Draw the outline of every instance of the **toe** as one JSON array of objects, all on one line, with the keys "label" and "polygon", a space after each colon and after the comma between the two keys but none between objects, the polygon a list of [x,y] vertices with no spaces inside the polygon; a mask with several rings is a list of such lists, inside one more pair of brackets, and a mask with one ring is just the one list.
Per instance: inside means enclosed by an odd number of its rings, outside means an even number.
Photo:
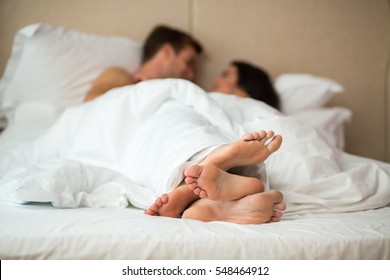
[{"label": "toe", "polygon": [[280,218],[275,217],[271,217],[270,222],[276,222],[280,221]]},{"label": "toe", "polygon": [[253,140],[256,140],[261,138],[259,133],[257,132],[253,132],[255,133],[252,133]]},{"label": "toe", "polygon": [[155,204],[156,205],[158,206],[156,207],[160,207],[163,203],[160,197],[156,199]]},{"label": "toe", "polygon": [[254,139],[252,133],[251,133],[244,135],[242,138],[243,140],[248,141],[252,141]]},{"label": "toe", "polygon": [[161,202],[164,204],[166,204],[167,203],[169,198],[167,194],[163,194],[160,198]]},{"label": "toe", "polygon": [[193,184],[188,184],[188,187],[192,190],[194,191],[197,187],[197,184],[195,183],[191,183]]},{"label": "toe", "polygon": [[198,178],[200,175],[202,171],[202,167],[197,165],[194,165],[190,166],[190,167],[186,169],[184,173],[185,177],[189,177]]},{"label": "toe", "polygon": [[149,215],[153,215],[155,212],[149,208],[150,209],[145,210],[145,212],[144,213]]},{"label": "toe", "polygon": [[275,205],[274,209],[279,211],[283,211],[287,209],[285,208],[287,208],[285,203],[281,202],[283,203],[279,203],[275,204]]},{"label": "toe", "polygon": [[279,191],[275,190],[271,190],[269,193],[269,195],[271,195],[274,202],[274,204],[281,204],[283,200],[283,194]]},{"label": "toe", "polygon": [[196,181],[195,180],[193,177],[187,177],[183,180],[185,180],[185,182],[187,185],[192,184]]},{"label": "toe", "polygon": [[266,132],[266,136],[264,137],[268,140],[271,139],[274,135],[274,131],[270,130],[271,131]]},{"label": "toe", "polygon": [[259,133],[259,139],[261,139],[265,137],[266,135],[266,131],[264,130],[260,130],[262,131],[259,131],[258,135]]},{"label": "toe", "polygon": [[280,135],[276,135],[267,145],[266,143],[266,147],[270,153],[272,153],[278,150],[280,147],[282,143],[282,137]]},{"label": "toe", "polygon": [[273,214],[273,216],[271,217],[280,218],[282,217],[282,213],[278,211],[274,211]]},{"label": "toe", "polygon": [[152,211],[157,212],[159,208],[156,204],[152,204],[154,205],[151,205],[149,209]]},{"label": "toe", "polygon": [[207,198],[207,193],[205,191],[201,190],[199,194],[199,197],[202,198]]}]

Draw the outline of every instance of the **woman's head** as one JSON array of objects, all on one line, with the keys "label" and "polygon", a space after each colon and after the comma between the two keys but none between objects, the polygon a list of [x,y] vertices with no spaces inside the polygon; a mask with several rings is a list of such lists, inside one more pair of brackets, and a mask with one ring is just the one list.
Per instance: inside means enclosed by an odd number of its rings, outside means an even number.
[{"label": "woman's head", "polygon": [[279,99],[277,94],[273,87],[272,82],[268,75],[265,71],[246,62],[240,61],[233,61],[213,83],[213,91],[229,94],[237,95],[243,97],[250,97],[262,101],[275,108],[279,109]]}]

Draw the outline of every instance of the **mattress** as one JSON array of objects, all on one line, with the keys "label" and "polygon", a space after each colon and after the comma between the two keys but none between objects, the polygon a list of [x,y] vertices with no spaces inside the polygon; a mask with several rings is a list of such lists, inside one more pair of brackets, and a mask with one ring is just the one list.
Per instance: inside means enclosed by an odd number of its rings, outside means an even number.
[{"label": "mattress", "polygon": [[2,202],[0,206],[0,243],[0,259],[58,259],[62,260],[97,259],[126,259],[130,260],[151,259],[157,260],[166,259],[194,260],[199,259],[242,259],[246,260],[257,259],[275,260],[336,259],[390,259],[390,206],[379,209],[347,213],[330,213],[294,215],[285,215],[281,222],[258,225],[241,225],[223,222],[211,222],[207,223],[198,221],[145,215],[142,210],[133,207],[123,208],[91,208],[57,209],[48,204],[33,203],[21,204]]}]

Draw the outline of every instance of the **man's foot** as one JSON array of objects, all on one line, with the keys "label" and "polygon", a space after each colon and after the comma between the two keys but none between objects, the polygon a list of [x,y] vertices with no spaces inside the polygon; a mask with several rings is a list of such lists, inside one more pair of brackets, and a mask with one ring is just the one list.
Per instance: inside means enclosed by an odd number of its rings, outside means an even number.
[{"label": "man's foot", "polygon": [[180,217],[184,210],[193,202],[200,198],[192,192],[185,184],[182,184],[170,192],[162,195],[156,199],[156,200],[145,212],[145,214],[156,216],[164,216],[169,217],[176,218]]},{"label": "man's foot", "polygon": [[221,146],[212,152],[202,161],[201,165],[211,164],[217,166],[221,169],[226,171],[234,167],[245,166],[250,166],[259,164],[263,162],[274,152],[280,148],[282,141],[282,137],[279,135],[274,136],[274,131],[265,132],[263,129],[262,131],[244,135],[241,139],[231,144]]},{"label": "man's foot", "polygon": [[251,194],[259,193],[264,191],[264,185],[259,179],[251,177],[247,177],[231,174],[218,168],[213,165],[207,165],[203,166],[199,165],[193,165],[186,169],[184,174],[186,177],[185,182],[192,191],[201,198],[208,198],[214,200],[235,200]]},{"label": "man's foot", "polygon": [[261,224],[271,222],[276,222],[280,220],[282,216],[282,212],[287,208],[283,200],[283,196],[281,192],[274,190],[268,192],[255,194],[246,196],[238,200],[232,201],[215,201],[208,199],[199,200],[194,203],[183,213],[182,218],[199,220],[204,222],[215,221],[222,221],[243,224]]}]

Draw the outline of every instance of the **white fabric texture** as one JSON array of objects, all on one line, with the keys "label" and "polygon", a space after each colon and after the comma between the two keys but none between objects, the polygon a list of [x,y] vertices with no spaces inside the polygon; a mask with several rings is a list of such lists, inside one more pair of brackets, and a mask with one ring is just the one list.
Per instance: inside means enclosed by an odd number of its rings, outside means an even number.
[{"label": "white fabric texture", "polygon": [[390,207],[373,210],[345,213],[333,213],[294,215],[284,215],[282,222],[257,225],[241,225],[223,222],[211,222],[207,223],[188,219],[177,219],[144,215],[142,210],[131,208],[113,208],[109,209],[93,208],[57,209],[45,204],[7,204],[0,201],[1,221],[0,242],[1,246],[0,255],[1,260],[11,259],[98,260],[102,259],[113,260],[193,260],[233,260],[225,264],[233,266],[237,265],[236,260],[316,260],[320,259],[331,260],[390,260]]},{"label": "white fabric texture", "polygon": [[[285,196],[289,213],[320,212],[341,212],[371,209],[388,205],[390,201],[390,164],[352,156],[331,147],[313,128],[298,121],[292,117],[285,116],[261,102],[220,94],[208,94],[188,81],[172,79],[147,81],[134,85],[112,90],[96,100],[66,110],[58,122],[46,133],[30,143],[25,143],[15,150],[2,149],[0,157],[0,176],[5,176],[2,198],[9,199],[9,194],[14,198],[26,201],[51,201],[56,207],[107,206],[125,206],[124,196],[137,207],[146,208],[159,195],[170,190],[183,178],[182,171],[196,153],[199,159],[206,155],[201,152],[236,140],[246,133],[262,129],[273,130],[284,137],[282,147],[265,162],[270,186],[282,191]],[[36,188],[56,195],[37,197]],[[107,184],[115,185],[117,190],[108,192]],[[64,189],[68,200],[64,204],[63,193]],[[92,192],[93,198],[86,198]],[[91,179],[95,173],[97,180]],[[141,191],[147,188],[146,195]]]},{"label": "white fabric texture", "polygon": [[345,148],[345,125],[352,120],[352,110],[342,107],[331,107],[329,108],[325,108],[311,109],[305,110],[292,114],[293,117],[312,126],[314,128],[322,135],[324,139],[327,143],[333,147],[344,150]]}]

